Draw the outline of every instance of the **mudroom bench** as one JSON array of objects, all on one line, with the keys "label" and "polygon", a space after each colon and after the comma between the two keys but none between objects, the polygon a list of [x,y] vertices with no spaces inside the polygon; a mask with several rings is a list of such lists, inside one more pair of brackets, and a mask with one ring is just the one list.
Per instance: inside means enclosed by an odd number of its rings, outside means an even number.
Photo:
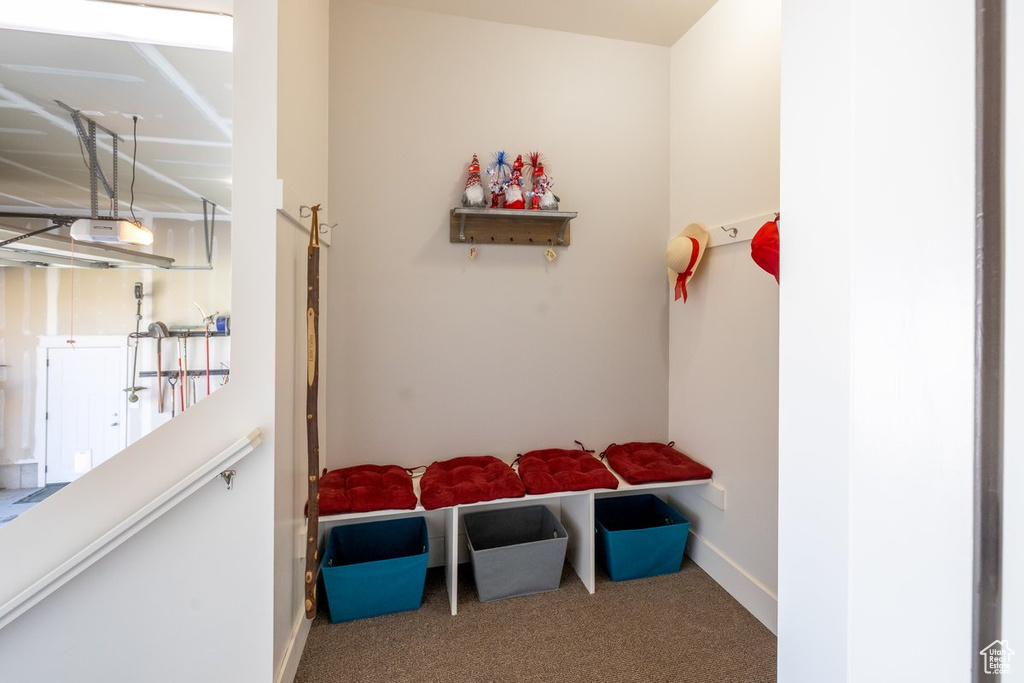
[{"label": "mudroom bench", "polygon": [[[616,474],[619,484],[618,489],[594,489],[583,491],[561,492],[501,499],[429,510],[424,509],[420,503],[412,510],[384,510],[323,516],[319,520],[320,548],[331,528],[341,525],[377,520],[422,516],[426,519],[430,541],[429,567],[444,566],[451,613],[457,614],[457,580],[460,563],[467,563],[469,558],[462,515],[464,510],[468,512],[541,504],[549,508],[560,520],[569,535],[567,557],[581,581],[592,595],[595,591],[595,499],[651,492],[679,508],[682,504],[676,500],[684,490],[697,490],[714,505],[724,509],[724,489],[710,479],[629,485]],[[414,488],[419,501],[419,477],[414,479]]]}]

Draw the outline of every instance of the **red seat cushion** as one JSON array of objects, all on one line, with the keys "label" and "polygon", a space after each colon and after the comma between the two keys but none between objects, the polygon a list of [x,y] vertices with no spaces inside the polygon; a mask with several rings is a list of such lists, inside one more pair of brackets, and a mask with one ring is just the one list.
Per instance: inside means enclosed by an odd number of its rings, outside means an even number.
[{"label": "red seat cushion", "polygon": [[585,451],[565,449],[543,449],[529,452],[521,456],[518,472],[529,494],[541,494],[568,491],[578,491],[599,488],[616,489],[619,482],[601,461]]},{"label": "red seat cushion", "polygon": [[403,468],[392,465],[383,466],[367,464],[332,470],[322,475],[319,485],[319,515],[330,515],[354,512],[365,512],[387,509],[415,509],[417,502],[411,475]]},{"label": "red seat cushion", "polygon": [[624,444],[612,444],[605,451],[605,456],[610,466],[625,480],[631,484],[708,479],[712,478],[712,470],[673,448],[674,441],[667,445],[655,442],[633,442]]},{"label": "red seat cushion", "polygon": [[492,456],[464,456],[432,463],[426,470],[421,479],[421,491],[420,500],[426,510],[503,498],[517,498],[525,495],[524,484],[509,465]]}]

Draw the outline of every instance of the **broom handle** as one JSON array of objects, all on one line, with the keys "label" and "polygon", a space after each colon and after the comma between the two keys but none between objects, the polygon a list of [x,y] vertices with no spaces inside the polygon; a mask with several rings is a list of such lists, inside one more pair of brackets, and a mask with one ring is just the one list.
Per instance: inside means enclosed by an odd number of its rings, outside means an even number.
[{"label": "broom handle", "polygon": [[316,612],[316,586],[319,563],[318,545],[319,493],[318,386],[318,337],[319,315],[319,264],[320,258],[318,205],[311,207],[310,240],[307,255],[307,341],[306,345],[307,365],[307,391],[306,404],[308,472],[308,507],[304,613],[308,619],[314,619]]},{"label": "broom handle", "polygon": [[181,412],[184,412],[185,408],[185,395],[184,393],[186,381],[182,371],[183,369],[180,338],[177,345],[178,359],[178,366],[179,388]]},{"label": "broom handle", "polygon": [[188,386],[188,366],[187,361],[188,341],[189,339],[187,329],[184,333],[183,342],[183,399],[182,412],[190,405],[190,400]]},{"label": "broom handle", "polygon": [[205,328],[205,340],[206,362],[206,395],[209,396],[211,392],[210,384],[210,337],[209,322],[207,322]]},{"label": "broom handle", "polygon": [[164,413],[164,400],[162,378],[162,364],[161,345],[162,339],[158,337],[157,342],[157,367],[158,413]]}]

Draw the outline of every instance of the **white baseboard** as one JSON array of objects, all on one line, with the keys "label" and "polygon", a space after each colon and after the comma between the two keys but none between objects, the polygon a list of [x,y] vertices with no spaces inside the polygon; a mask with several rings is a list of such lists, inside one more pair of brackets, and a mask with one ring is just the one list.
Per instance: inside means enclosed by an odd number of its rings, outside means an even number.
[{"label": "white baseboard", "polygon": [[777,635],[778,625],[778,596],[749,574],[718,548],[697,534],[691,531],[686,554],[745,608],[773,633]]},{"label": "white baseboard", "polygon": [[300,611],[295,622],[280,666],[274,679],[275,683],[293,683],[310,629],[312,621],[305,618],[305,611]]}]

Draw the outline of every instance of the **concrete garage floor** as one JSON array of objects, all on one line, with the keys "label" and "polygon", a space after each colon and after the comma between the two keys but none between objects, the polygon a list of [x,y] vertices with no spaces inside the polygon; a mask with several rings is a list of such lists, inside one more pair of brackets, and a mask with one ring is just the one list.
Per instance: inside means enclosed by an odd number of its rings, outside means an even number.
[{"label": "concrete garage floor", "polygon": [[0,527],[4,526],[20,514],[38,503],[26,503],[18,504],[17,501],[41,490],[41,488],[14,489],[0,489]]}]

